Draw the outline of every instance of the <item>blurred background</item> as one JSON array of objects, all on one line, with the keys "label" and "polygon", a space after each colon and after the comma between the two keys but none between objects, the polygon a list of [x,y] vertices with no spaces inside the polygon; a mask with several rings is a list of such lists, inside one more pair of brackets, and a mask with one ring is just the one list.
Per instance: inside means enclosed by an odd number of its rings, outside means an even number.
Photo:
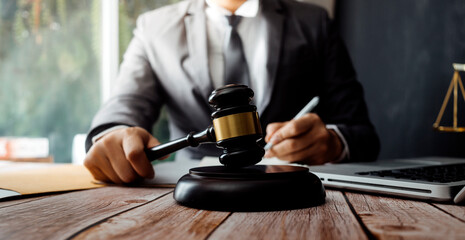
[{"label": "blurred background", "polygon": [[[49,154],[57,162],[71,162],[73,141],[76,135],[88,132],[92,118],[104,100],[103,95],[111,89],[102,90],[106,85],[101,84],[102,72],[102,27],[111,27],[102,23],[102,15],[110,9],[102,9],[102,0],[0,0],[0,137],[41,137],[49,140]],[[120,63],[123,54],[131,39],[137,16],[142,13],[177,1],[177,0],[121,0],[115,1],[117,8],[117,22],[108,23],[117,26],[116,38],[108,44],[117,44],[116,63]],[[158,124],[153,131],[165,142],[168,137],[167,128]],[[161,125],[167,120],[164,116]],[[116,72],[110,75],[116,76]]]},{"label": "blurred background", "polygon": [[[93,116],[101,104],[107,99],[122,56],[131,38],[137,16],[144,12],[179,1],[171,0],[0,0],[0,136],[3,140],[5,150],[9,140],[21,137],[44,139],[48,141],[48,156],[56,162],[71,162],[73,158],[73,141],[82,143]],[[435,132],[432,128],[453,75],[452,62],[465,63],[465,0],[393,0],[389,1],[377,0],[309,0],[327,8],[337,24],[349,51],[360,80],[364,86],[371,118],[379,134],[382,145],[380,159],[428,156],[442,156],[465,157],[465,134]],[[168,141],[168,134],[166,114],[164,113],[152,132],[163,142]],[[459,96],[459,126],[465,126],[465,101]],[[444,114],[442,125],[452,125],[452,111],[450,103]],[[83,146],[78,144],[76,151],[83,153]],[[2,152],[2,142],[0,138],[0,156]]]},{"label": "blurred background", "polygon": [[[336,3],[336,19],[342,36],[347,46],[360,80],[363,84],[372,122],[375,125],[381,141],[381,159],[433,156],[465,157],[465,133],[449,133],[433,131],[433,124],[439,112],[453,75],[452,63],[465,63],[465,0],[391,0],[387,1],[379,0],[341,0]],[[465,126],[465,98],[458,90],[458,126]],[[444,113],[441,125],[452,126],[452,97]],[[465,73],[461,72],[462,79],[465,79]]]}]

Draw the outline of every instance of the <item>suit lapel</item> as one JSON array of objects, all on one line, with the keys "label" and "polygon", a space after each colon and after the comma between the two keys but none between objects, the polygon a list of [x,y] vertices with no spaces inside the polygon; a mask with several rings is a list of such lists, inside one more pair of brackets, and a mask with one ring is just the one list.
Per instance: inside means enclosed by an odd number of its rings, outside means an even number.
[{"label": "suit lapel", "polygon": [[185,23],[189,55],[192,57],[191,66],[194,72],[193,80],[199,90],[201,95],[206,101],[212,91],[213,87],[209,72],[208,55],[207,35],[206,24],[206,18],[204,10],[204,0],[193,0],[188,8],[187,15],[185,18]]},{"label": "suit lapel", "polygon": [[268,55],[267,64],[266,66],[269,78],[264,91],[264,95],[261,104],[262,107],[260,112],[258,113],[262,114],[268,106],[271,99],[272,92],[273,92],[276,79],[277,70],[279,65],[280,56],[282,45],[284,18],[282,11],[282,8],[278,0],[263,0],[262,7],[262,13],[264,17],[267,24],[267,29]]}]

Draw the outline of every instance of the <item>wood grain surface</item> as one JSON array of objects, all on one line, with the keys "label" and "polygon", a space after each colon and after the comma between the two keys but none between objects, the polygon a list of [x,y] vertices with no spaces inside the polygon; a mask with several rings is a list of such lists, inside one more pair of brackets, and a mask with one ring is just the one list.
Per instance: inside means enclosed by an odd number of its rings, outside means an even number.
[{"label": "wood grain surface", "polygon": [[327,198],[325,204],[317,207],[287,211],[268,212],[246,213],[234,213],[218,228],[211,234],[211,239],[245,239],[244,236],[248,239],[366,239],[367,237],[356,218],[351,211],[342,193],[338,191],[326,190]]},{"label": "wood grain surface", "polygon": [[356,212],[368,229],[376,238],[383,239],[465,239],[465,223],[429,203],[411,200],[400,199],[378,196],[355,193],[345,193],[348,199]]},{"label": "wood grain surface", "polygon": [[40,199],[6,207],[0,209],[0,235],[2,239],[62,239],[67,238],[80,231],[107,218],[154,200],[172,191],[172,189],[140,188],[110,187],[104,188],[78,191]]},{"label": "wood grain surface", "polygon": [[5,207],[22,204],[27,202],[36,201],[36,200],[44,198],[53,196],[55,194],[52,194],[48,195],[36,196],[32,195],[27,197],[20,196],[3,199],[0,202],[0,209]]},{"label": "wood grain surface", "polygon": [[454,205],[450,204],[434,204],[434,206],[435,206],[446,212],[451,215],[464,222],[465,222],[465,207],[463,206]]},{"label": "wood grain surface", "polygon": [[333,190],[327,190],[327,200],[325,204],[317,207],[286,211],[256,212],[225,212],[207,211],[188,208],[176,204],[172,196],[172,188],[135,188],[114,186],[96,189],[54,194],[49,196],[39,196],[0,202],[0,239],[176,239],[465,239],[465,207],[447,204],[441,204]]},{"label": "wood grain surface", "polygon": [[128,212],[123,213],[87,230],[76,236],[76,239],[173,239],[204,239],[231,214],[228,212],[219,212],[199,210],[185,207],[176,204],[171,193],[158,200],[145,205]]}]

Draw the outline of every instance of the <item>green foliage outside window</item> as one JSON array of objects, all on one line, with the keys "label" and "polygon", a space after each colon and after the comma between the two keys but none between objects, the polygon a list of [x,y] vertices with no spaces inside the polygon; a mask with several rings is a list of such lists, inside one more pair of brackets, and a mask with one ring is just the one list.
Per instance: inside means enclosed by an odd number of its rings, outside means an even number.
[{"label": "green foliage outside window", "polygon": [[[100,38],[101,29],[100,22],[101,8],[99,0],[0,0],[0,136],[45,137],[50,140],[51,153],[57,162],[70,162],[72,141],[75,134],[87,132],[92,118],[100,106]],[[119,32],[120,56],[123,54],[131,38],[137,17],[140,13],[178,1],[168,0],[120,0]],[[162,141],[167,138],[166,116],[162,125],[158,124],[154,131]]]},{"label": "green foliage outside window", "polygon": [[100,24],[100,4],[96,1],[83,0],[77,1],[55,0],[29,1],[1,0],[0,5],[0,106],[0,136],[45,137],[49,139],[51,153],[57,162],[70,162],[73,136],[78,133],[85,133],[88,129],[90,120],[100,104],[99,63],[99,37],[97,28]]}]

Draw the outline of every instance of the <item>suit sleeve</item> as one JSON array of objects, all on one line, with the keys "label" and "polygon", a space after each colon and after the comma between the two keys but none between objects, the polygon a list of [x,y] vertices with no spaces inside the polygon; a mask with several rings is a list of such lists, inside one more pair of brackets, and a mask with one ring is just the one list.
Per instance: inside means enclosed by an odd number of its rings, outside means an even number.
[{"label": "suit sleeve", "polygon": [[129,45],[125,53],[115,85],[112,91],[112,96],[101,108],[97,113],[92,121],[91,128],[86,140],[86,150],[88,151],[92,145],[91,141],[92,137],[105,130],[116,125],[138,126],[150,131],[159,114],[160,109],[163,103],[162,98],[162,90],[156,75],[149,61],[148,46],[144,36],[145,30],[143,14],[138,20],[136,29],[134,31],[134,36]]},{"label": "suit sleeve", "polygon": [[327,124],[335,124],[343,135],[349,147],[350,158],[345,161],[371,161],[376,159],[379,153],[380,147],[379,139],[373,126],[369,119],[367,107],[364,98],[364,94],[362,86],[357,80],[356,74],[347,51],[333,24],[328,18],[326,14],[322,14],[322,23],[321,28],[322,36],[321,40],[323,64],[324,77],[323,90],[321,95],[320,114],[323,120]]}]

